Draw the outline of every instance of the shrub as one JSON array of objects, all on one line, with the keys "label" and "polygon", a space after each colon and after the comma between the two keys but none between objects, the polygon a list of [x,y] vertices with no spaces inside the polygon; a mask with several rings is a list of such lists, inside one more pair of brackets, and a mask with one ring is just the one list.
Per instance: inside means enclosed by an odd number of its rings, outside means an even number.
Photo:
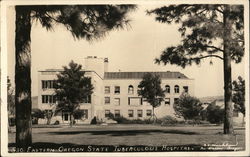
[{"label": "shrub", "polygon": [[32,118],[32,124],[38,124],[38,119],[36,118]]},{"label": "shrub", "polygon": [[55,125],[59,125],[60,123],[57,119],[54,124]]},{"label": "shrub", "polygon": [[176,125],[178,121],[177,120],[177,119],[171,116],[166,116],[162,118],[161,121],[161,125],[168,125],[166,126],[171,125]]},{"label": "shrub", "polygon": [[95,116],[91,121],[90,125],[91,124],[97,124],[97,120]]},{"label": "shrub", "polygon": [[32,115],[31,113],[33,119],[34,118],[38,118],[36,119],[41,118],[45,118],[45,116],[44,112],[39,109],[32,109]]},{"label": "shrub", "polygon": [[113,120],[117,121],[118,124],[129,124],[129,119],[126,118],[122,116],[118,117],[114,117]]},{"label": "shrub", "polygon": [[77,109],[79,110],[74,111],[73,115],[74,119],[81,119],[84,115],[84,114],[83,110]]},{"label": "shrub", "polygon": [[211,104],[207,107],[206,111],[207,109],[207,120],[211,123],[215,124],[219,124],[223,122],[224,116],[224,108],[223,110],[220,106],[216,106],[216,105]]},{"label": "shrub", "polygon": [[135,119],[131,120],[126,118],[122,116],[118,117],[111,118],[116,121],[117,121],[118,124],[151,124],[152,123],[150,119],[144,119],[146,120],[139,119]]},{"label": "shrub", "polygon": [[179,117],[183,117],[186,120],[194,119],[198,117],[203,109],[202,104],[198,98],[194,97],[191,96],[185,93],[183,93],[180,97],[177,102],[174,103],[174,106],[173,106],[176,113]]}]

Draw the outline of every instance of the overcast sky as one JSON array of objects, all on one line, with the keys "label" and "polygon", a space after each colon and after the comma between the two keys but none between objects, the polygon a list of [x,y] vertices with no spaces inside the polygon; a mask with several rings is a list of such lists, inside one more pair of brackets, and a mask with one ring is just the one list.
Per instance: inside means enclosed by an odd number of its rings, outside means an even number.
[{"label": "overcast sky", "polygon": [[[154,59],[160,55],[162,50],[169,46],[173,46],[179,43],[181,39],[179,34],[177,25],[172,25],[162,24],[155,21],[153,16],[146,15],[145,11],[150,8],[154,8],[157,6],[147,5],[139,6],[137,11],[130,13],[129,17],[131,20],[130,25],[127,29],[110,32],[105,38],[90,43],[84,40],[75,40],[70,33],[65,28],[60,25],[56,25],[53,31],[49,32],[38,23],[33,23],[32,27],[31,38],[32,64],[32,95],[37,97],[38,89],[38,71],[53,68],[60,68],[64,65],[67,65],[71,60],[84,65],[84,58],[88,56],[109,57],[109,71],[118,71],[119,69],[122,71],[178,71],[195,80],[195,96],[199,97],[212,96],[219,96],[223,95],[223,66],[222,61],[214,58],[213,60],[213,65],[209,65],[210,59],[202,62],[199,66],[195,65],[183,69],[179,67],[171,65],[166,65],[166,66],[154,64]],[[8,74],[13,82],[14,76],[14,45],[15,27],[14,29],[15,16],[14,9],[10,7],[10,11],[7,17],[8,21]],[[233,79],[236,79],[239,75],[244,76],[244,62],[237,65],[232,64]]]}]

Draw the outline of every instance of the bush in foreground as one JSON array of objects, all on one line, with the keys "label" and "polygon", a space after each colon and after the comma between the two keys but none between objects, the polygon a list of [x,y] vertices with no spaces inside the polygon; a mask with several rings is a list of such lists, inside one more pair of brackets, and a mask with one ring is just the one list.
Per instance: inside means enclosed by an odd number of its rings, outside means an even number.
[{"label": "bush in foreground", "polygon": [[211,104],[207,107],[206,111],[207,109],[207,119],[210,123],[215,124],[221,124],[223,122],[224,116],[224,109],[223,109],[219,106],[218,106]]}]

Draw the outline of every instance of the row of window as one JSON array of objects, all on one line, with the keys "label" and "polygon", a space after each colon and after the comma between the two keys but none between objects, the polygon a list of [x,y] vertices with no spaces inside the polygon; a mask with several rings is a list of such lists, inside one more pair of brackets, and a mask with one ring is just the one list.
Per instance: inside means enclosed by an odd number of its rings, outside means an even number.
[{"label": "row of window", "polygon": [[[145,99],[138,97],[129,97],[128,100],[128,105],[135,105],[135,106],[139,105],[143,105],[143,101],[147,101]],[[111,102],[110,97],[105,97],[104,99],[104,103],[106,104],[110,104]],[[114,105],[120,105],[120,98],[114,98]],[[165,98],[165,103],[166,105],[170,105],[171,103],[170,98]],[[177,103],[179,98],[174,98],[174,103]]]},{"label": "row of window", "polygon": [[[56,103],[57,99],[55,95],[42,95],[42,103],[48,103],[48,104],[52,103]],[[91,95],[87,96],[83,99],[83,103],[91,103]]]},{"label": "row of window", "polygon": [[[42,80],[42,89],[48,88],[51,89],[56,87],[56,81],[54,80]],[[134,94],[134,87],[131,85],[129,85],[128,88],[128,94]],[[120,86],[115,86],[114,89],[114,93],[116,94],[120,94]],[[110,94],[111,90],[110,92],[110,86],[105,86],[104,93],[106,94]],[[174,88],[174,93],[180,93],[180,87],[177,85],[175,85]],[[165,87],[165,91],[166,93],[170,93],[171,91],[171,89],[169,85],[166,85]],[[184,92],[188,93],[188,86],[183,86],[183,88]],[[137,94],[142,89],[138,86]]]},{"label": "row of window", "polygon": [[56,87],[56,81],[54,80],[42,80],[42,89],[48,88],[51,89]]},{"label": "row of window", "polygon": [[42,103],[56,103],[56,96],[52,95],[42,95]]},{"label": "row of window", "polygon": [[[134,87],[131,85],[129,85],[128,88],[128,94],[134,94]],[[120,86],[115,86],[114,89],[114,93],[116,94],[120,94]],[[110,92],[110,86],[105,86],[104,91],[105,94],[110,94],[111,90]],[[177,85],[175,85],[174,88],[174,93],[180,93],[180,87]],[[165,87],[165,91],[166,93],[170,93],[171,91],[171,89],[169,85],[166,85]],[[188,93],[188,86],[183,86],[183,88],[184,92]],[[138,86],[137,94],[138,93],[140,93],[138,92],[142,89]]]},{"label": "row of window", "polygon": [[[75,119],[79,120],[80,119],[84,119],[82,118],[87,119],[88,119],[88,110],[86,109],[82,109],[79,111],[83,113],[79,114],[75,114],[74,117]],[[63,121],[69,121],[70,119],[71,118],[69,113],[67,112],[62,112],[62,117]]]},{"label": "row of window", "polygon": [[[128,117],[132,118],[132,117],[136,116],[134,114],[134,110],[128,110]],[[120,111],[121,110],[114,110],[114,117],[120,117],[121,116]],[[143,117],[143,110],[137,110],[137,117],[139,118]],[[146,116],[148,117],[152,116],[152,110],[146,110]],[[105,110],[105,117],[110,117],[110,116],[112,113],[111,114],[110,110]]]}]

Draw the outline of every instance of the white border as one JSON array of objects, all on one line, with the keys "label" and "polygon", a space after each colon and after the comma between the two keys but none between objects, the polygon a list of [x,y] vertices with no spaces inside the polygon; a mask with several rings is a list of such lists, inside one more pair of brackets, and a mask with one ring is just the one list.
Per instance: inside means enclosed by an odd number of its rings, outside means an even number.
[{"label": "white border", "polygon": [[[207,0],[199,1],[201,0],[173,0],[169,1],[159,0],[90,0],[56,0],[58,1],[46,0],[41,1],[35,0],[2,0],[1,3],[1,67],[1,155],[6,156],[70,156],[129,156],[192,156],[250,156],[249,149],[249,136],[249,99],[249,28],[249,0],[239,0],[235,1],[225,0],[215,0],[211,1]],[[140,153],[142,152],[134,153],[90,153],[86,152],[80,153],[8,153],[7,145],[8,143],[7,115],[7,107],[7,52],[8,54],[7,45],[7,30],[6,32],[7,25],[6,20],[7,22],[6,15],[7,7],[11,5],[25,5],[60,4],[116,4],[178,4],[183,4],[187,3],[194,4],[214,4],[218,3],[223,4],[244,4],[245,41],[245,57],[244,55],[245,62],[245,66],[246,104],[246,139],[245,137],[246,145],[246,151],[228,152],[160,152]]]}]

